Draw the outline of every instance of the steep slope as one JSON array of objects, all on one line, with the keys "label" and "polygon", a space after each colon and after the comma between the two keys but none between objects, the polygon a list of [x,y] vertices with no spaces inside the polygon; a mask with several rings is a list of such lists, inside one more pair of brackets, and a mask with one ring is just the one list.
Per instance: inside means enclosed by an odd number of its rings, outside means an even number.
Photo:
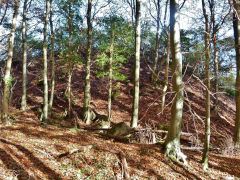
[{"label": "steep slope", "polygon": [[[184,152],[188,157],[189,167],[185,167],[180,163],[175,163],[166,159],[160,145],[125,143],[116,142],[109,138],[103,137],[98,134],[84,130],[73,128],[76,120],[81,118],[83,104],[84,70],[83,64],[76,66],[73,75],[73,101],[74,117],[70,119],[65,118],[65,111],[67,107],[67,100],[65,95],[66,85],[65,68],[58,59],[57,64],[55,98],[53,106],[53,116],[50,120],[50,125],[40,125],[37,109],[43,103],[42,70],[41,59],[37,59],[28,66],[28,84],[27,89],[29,110],[23,113],[19,111],[21,92],[21,62],[15,63],[13,69],[14,84],[11,101],[11,116],[14,120],[13,128],[1,126],[0,143],[0,173],[0,178],[15,177],[22,179],[30,178],[35,179],[104,179],[124,178],[122,162],[119,153],[123,153],[128,164],[130,174],[132,178],[147,179],[218,179],[230,177],[240,177],[240,157],[223,154],[220,148],[231,154],[231,137],[233,132],[235,108],[233,99],[222,93],[220,95],[219,116],[212,118],[212,131],[211,146],[213,150],[210,154],[210,171],[206,172],[202,171],[201,162],[201,150],[204,132],[204,89],[199,80],[191,79],[185,86],[185,97],[184,114],[182,127],[184,132],[190,133],[191,137],[183,137],[182,141]],[[151,72],[143,62],[142,64],[140,82],[140,97],[139,121],[140,127],[166,127],[169,122],[172,97],[170,90],[166,98],[166,108],[161,112],[161,90],[153,86],[150,82]],[[129,82],[119,82],[117,90],[118,96],[113,101],[113,107],[112,118],[114,123],[123,122],[130,124],[133,83]],[[92,95],[91,106],[99,114],[107,114],[107,80],[92,76]],[[131,79],[131,63],[121,70]],[[185,82],[189,77],[185,75]],[[82,128],[85,124],[80,124]],[[171,81],[171,75],[168,80]]]}]

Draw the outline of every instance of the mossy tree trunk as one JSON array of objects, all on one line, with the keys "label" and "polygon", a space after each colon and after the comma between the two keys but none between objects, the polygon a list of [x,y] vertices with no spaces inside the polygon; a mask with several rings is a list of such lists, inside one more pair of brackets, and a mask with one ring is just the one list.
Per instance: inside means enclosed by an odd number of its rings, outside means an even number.
[{"label": "mossy tree trunk", "polygon": [[180,138],[181,132],[182,116],[184,96],[183,92],[182,73],[182,55],[181,51],[180,32],[180,21],[179,4],[179,0],[170,0],[170,39],[172,59],[173,65],[172,69],[173,75],[173,82],[172,80],[174,95],[174,101],[171,110],[171,119],[170,126],[169,128],[167,137],[164,144],[166,149],[166,152],[165,152],[167,156],[178,160],[182,160],[186,165],[186,156],[181,152],[180,147]]},{"label": "mossy tree trunk", "polygon": [[13,16],[12,23],[11,31],[9,39],[8,56],[8,58],[6,64],[6,68],[4,78],[4,86],[2,104],[2,110],[1,119],[3,124],[7,125],[11,125],[11,121],[8,118],[9,99],[10,90],[11,82],[12,82],[11,75],[11,69],[13,53],[14,41],[16,26],[17,17],[18,13],[19,4],[19,0],[15,0],[14,8],[14,12]]},{"label": "mossy tree trunk", "polygon": [[43,50],[43,67],[44,65],[43,74],[44,88],[44,92],[43,109],[43,121],[47,121],[48,119],[48,85],[47,70],[48,66],[47,57],[47,32],[49,16],[49,0],[46,0],[46,11],[45,18],[44,29],[44,33]]},{"label": "mossy tree trunk", "polygon": [[92,4],[92,0],[88,0],[87,18],[87,23],[88,27],[87,32],[88,39],[87,42],[87,53],[85,67],[85,80],[84,97],[84,110],[83,114],[84,118],[84,122],[86,122],[86,124],[90,124],[91,122],[90,110],[89,106],[90,100],[90,87],[91,89],[90,82],[90,68],[91,60],[92,36],[92,27],[91,16]]},{"label": "mossy tree trunk", "polygon": [[23,50],[23,54],[22,71],[22,91],[21,106],[21,110],[25,111],[26,109],[27,104],[26,97],[26,91],[27,75],[27,49],[26,32],[26,22],[27,8],[27,4],[28,0],[24,0],[23,12],[22,29],[22,38]]},{"label": "mossy tree trunk", "polygon": [[113,61],[113,57],[114,43],[114,33],[112,29],[111,33],[110,46],[110,50],[109,65],[109,85],[108,89],[109,87],[108,92],[108,121],[111,121],[111,108],[112,102],[111,104],[112,94],[112,87],[113,71],[112,65]]},{"label": "mossy tree trunk", "polygon": [[205,132],[204,149],[202,159],[203,164],[203,168],[206,169],[208,168],[208,156],[210,140],[210,68],[209,64],[210,58],[210,40],[209,33],[210,35],[209,26],[209,21],[208,16],[206,10],[205,0],[202,0],[202,5],[203,13],[205,21],[205,34],[204,38],[205,42],[205,72],[206,80],[205,84],[207,89],[206,90],[206,103],[205,107],[206,111],[205,126]]},{"label": "mossy tree trunk", "polygon": [[141,35],[141,0],[136,0],[136,18],[135,38],[135,64],[134,83],[134,89],[133,106],[133,110],[131,122],[131,127],[135,128],[136,126],[137,128],[138,118],[139,99],[139,87],[140,69],[140,53]]},{"label": "mossy tree trunk", "polygon": [[234,6],[234,7],[236,10],[236,11],[233,15],[233,23],[235,42],[236,60],[237,67],[236,76],[236,86],[235,84],[236,92],[235,98],[236,104],[236,117],[234,131],[234,143],[236,148],[240,149],[240,23],[238,19],[238,18],[240,15],[240,2],[235,0],[233,0]]},{"label": "mossy tree trunk", "polygon": [[54,38],[55,38],[53,26],[53,19],[52,21],[53,13],[52,0],[50,0],[50,20],[49,18],[50,22],[51,36],[51,58],[50,56],[51,60],[51,92],[49,102],[49,116],[51,116],[53,103],[54,96],[55,82],[55,63],[54,50],[55,52],[54,45]]},{"label": "mossy tree trunk", "polygon": [[167,55],[166,59],[165,72],[165,78],[163,87],[162,96],[162,100],[161,109],[163,110],[165,106],[165,102],[166,94],[168,86],[168,76],[169,78],[168,73],[169,73],[168,71],[169,67],[170,51],[170,35],[168,31],[167,34]]}]

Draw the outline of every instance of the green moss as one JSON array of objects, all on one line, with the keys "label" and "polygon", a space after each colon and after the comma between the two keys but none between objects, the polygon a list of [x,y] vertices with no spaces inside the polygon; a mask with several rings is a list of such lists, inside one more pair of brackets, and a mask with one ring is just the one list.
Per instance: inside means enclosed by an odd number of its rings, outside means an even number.
[{"label": "green moss", "polygon": [[168,126],[164,125],[159,125],[158,127],[157,125],[157,130],[163,130],[168,131]]}]

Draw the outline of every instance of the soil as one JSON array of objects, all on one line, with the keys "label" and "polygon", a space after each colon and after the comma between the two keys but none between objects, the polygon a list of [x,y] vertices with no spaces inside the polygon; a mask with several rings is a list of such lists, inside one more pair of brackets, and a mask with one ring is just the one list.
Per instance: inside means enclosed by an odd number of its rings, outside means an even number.
[{"label": "soil", "polygon": [[[104,136],[92,131],[85,130],[86,125],[81,120],[83,101],[84,79],[84,65],[77,65],[74,70],[72,87],[73,93],[73,118],[66,118],[67,100],[65,95],[67,80],[65,72],[66,67],[57,60],[56,75],[56,85],[52,116],[47,124],[41,123],[36,109],[43,104],[43,87],[41,83],[42,71],[41,59],[34,59],[28,67],[28,77],[27,94],[28,108],[26,112],[20,112],[21,90],[21,63],[15,63],[12,70],[13,84],[10,107],[10,116],[14,123],[11,127],[0,125],[0,179],[118,179],[125,179],[126,170],[121,159],[121,154],[125,157],[131,179],[229,179],[240,178],[240,155],[234,152],[232,142],[235,113],[235,104],[233,98],[224,93],[220,93],[219,108],[218,115],[211,115],[211,150],[209,156],[209,170],[203,171],[201,159],[204,136],[204,125],[205,107],[204,88],[198,80],[194,79],[187,81],[190,76],[184,75],[184,86],[185,100],[182,127],[182,131],[191,134],[191,136],[182,136],[181,141],[183,154],[187,155],[188,166],[184,166],[181,162],[175,162],[166,158],[160,143],[152,144],[140,142],[136,143],[120,142],[110,137]],[[140,89],[139,120],[139,128],[150,128],[155,129],[169,126],[171,105],[173,97],[169,87],[165,109],[161,111],[161,89],[153,85],[150,80],[151,72],[143,62],[141,66]],[[132,106],[132,93],[131,64],[121,69],[129,78],[128,82],[115,81],[119,88],[114,89],[122,93],[112,101],[112,123],[124,122],[130,125]],[[107,115],[107,78],[99,79],[95,77],[93,68],[91,83],[91,108],[101,115]],[[165,73],[161,73],[162,80]],[[212,96],[212,107],[214,98]],[[168,80],[171,82],[171,75]]]}]

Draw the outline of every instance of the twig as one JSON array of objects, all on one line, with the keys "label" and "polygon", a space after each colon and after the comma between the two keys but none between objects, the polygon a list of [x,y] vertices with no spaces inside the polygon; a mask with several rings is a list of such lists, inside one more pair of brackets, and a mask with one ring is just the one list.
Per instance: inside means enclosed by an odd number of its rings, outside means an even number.
[{"label": "twig", "polygon": [[126,180],[130,180],[130,176],[128,170],[128,165],[125,157],[123,153],[123,152],[120,151],[119,154],[120,159],[122,164],[122,166],[124,173],[123,173]]}]

